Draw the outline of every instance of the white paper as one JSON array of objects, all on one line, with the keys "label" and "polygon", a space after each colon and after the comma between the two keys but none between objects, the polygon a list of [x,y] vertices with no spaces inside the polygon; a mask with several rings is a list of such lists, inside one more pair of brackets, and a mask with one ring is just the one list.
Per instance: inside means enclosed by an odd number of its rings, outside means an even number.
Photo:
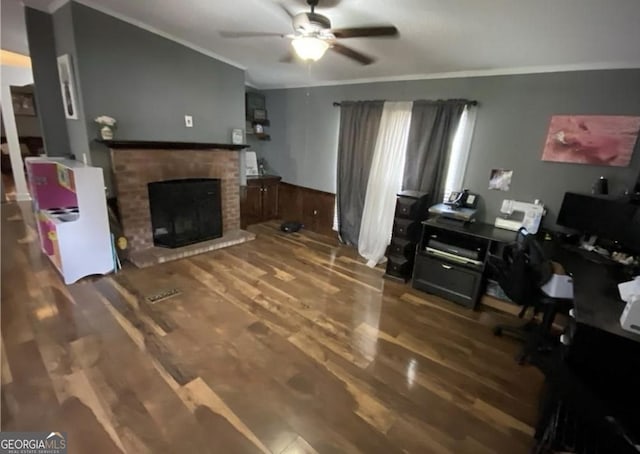
[{"label": "white paper", "polygon": [[253,151],[246,151],[245,156],[245,167],[247,176],[258,176],[258,166],[256,153]]},{"label": "white paper", "polygon": [[509,191],[513,175],[513,170],[499,169],[492,169],[490,174],[489,189],[494,190]]},{"label": "white paper", "polygon": [[622,300],[628,303],[635,298],[640,298],[640,276],[636,276],[634,280],[618,284],[620,295]]}]

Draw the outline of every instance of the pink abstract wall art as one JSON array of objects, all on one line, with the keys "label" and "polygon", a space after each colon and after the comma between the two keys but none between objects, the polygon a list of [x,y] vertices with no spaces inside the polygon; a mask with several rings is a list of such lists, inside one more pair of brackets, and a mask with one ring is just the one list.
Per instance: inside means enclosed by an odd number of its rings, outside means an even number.
[{"label": "pink abstract wall art", "polygon": [[543,153],[542,160],[559,162],[609,166],[629,166],[640,128],[640,117],[632,116],[552,116]]}]

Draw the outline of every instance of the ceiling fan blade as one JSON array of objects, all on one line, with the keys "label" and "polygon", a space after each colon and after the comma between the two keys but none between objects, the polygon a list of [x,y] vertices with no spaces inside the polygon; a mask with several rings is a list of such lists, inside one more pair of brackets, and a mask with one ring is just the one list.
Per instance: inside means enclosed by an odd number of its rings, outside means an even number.
[{"label": "ceiling fan blade", "polygon": [[353,49],[349,47],[336,43],[334,43],[330,49],[337,53],[356,61],[364,65],[368,65],[374,62],[375,59]]},{"label": "ceiling fan blade", "polygon": [[277,3],[277,4],[280,8],[289,18],[293,19],[293,18],[295,14],[288,9],[283,3]]},{"label": "ceiling fan blade", "polygon": [[228,38],[245,38],[268,37],[285,37],[286,35],[282,33],[268,32],[259,32],[225,31],[220,31],[219,34],[221,37]]},{"label": "ceiling fan blade", "polygon": [[356,27],[350,28],[332,29],[331,32],[336,38],[344,39],[345,38],[370,37],[395,37],[399,36],[398,29],[394,26],[371,26],[369,27]]}]

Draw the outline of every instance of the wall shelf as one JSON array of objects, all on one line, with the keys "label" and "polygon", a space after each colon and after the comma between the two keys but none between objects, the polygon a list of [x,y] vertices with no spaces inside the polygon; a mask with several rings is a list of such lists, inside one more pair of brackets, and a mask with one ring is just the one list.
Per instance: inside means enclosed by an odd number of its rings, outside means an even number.
[{"label": "wall shelf", "polygon": [[271,140],[271,136],[269,134],[263,133],[248,132],[246,133],[247,135],[256,136],[254,137],[258,140],[265,141],[269,141]]}]

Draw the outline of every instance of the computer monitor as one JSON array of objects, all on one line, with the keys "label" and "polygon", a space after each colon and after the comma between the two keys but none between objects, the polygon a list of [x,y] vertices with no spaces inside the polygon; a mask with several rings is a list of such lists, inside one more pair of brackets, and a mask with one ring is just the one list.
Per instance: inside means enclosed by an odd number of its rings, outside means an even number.
[{"label": "computer monitor", "polygon": [[631,222],[624,230],[624,238],[622,241],[623,244],[635,253],[640,254],[640,206],[635,205],[636,209],[635,214]]},{"label": "computer monitor", "polygon": [[616,241],[635,251],[640,251],[640,208],[623,200],[614,200],[607,198],[567,192],[564,197],[563,203],[557,219],[557,224],[562,226],[609,240]]}]

